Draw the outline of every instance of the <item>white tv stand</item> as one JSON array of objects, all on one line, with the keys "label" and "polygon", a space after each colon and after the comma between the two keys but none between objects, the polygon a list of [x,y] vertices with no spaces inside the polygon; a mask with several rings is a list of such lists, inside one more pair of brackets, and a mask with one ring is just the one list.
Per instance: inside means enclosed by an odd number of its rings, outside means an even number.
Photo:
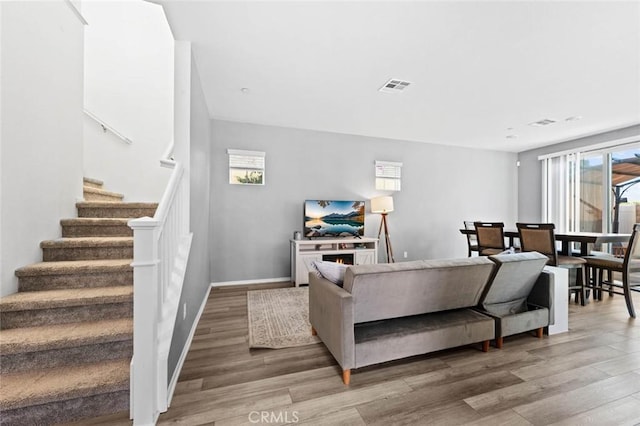
[{"label": "white tv stand", "polygon": [[312,261],[334,260],[335,257],[340,258],[350,258],[353,265],[369,264],[373,264],[377,263],[378,238],[363,237],[361,238],[351,238],[319,239],[290,240],[291,272],[291,278],[296,287],[302,284],[308,284],[308,275]]}]

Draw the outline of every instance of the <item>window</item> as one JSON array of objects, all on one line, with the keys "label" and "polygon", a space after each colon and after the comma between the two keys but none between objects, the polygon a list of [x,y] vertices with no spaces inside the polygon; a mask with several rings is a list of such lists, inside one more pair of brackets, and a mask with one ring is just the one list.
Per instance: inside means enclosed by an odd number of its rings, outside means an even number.
[{"label": "window", "polygon": [[611,232],[630,233],[634,223],[640,222],[640,185],[635,185],[640,183],[640,143],[636,140],[631,143],[592,149],[588,151],[573,151],[538,157],[542,160],[543,174],[543,221],[555,223],[558,231],[581,232]]},{"label": "window", "polygon": [[227,151],[229,158],[229,184],[255,185],[264,185],[265,157],[264,152],[229,149]]},{"label": "window", "polygon": [[375,161],[375,174],[376,180],[375,184],[376,190],[395,191],[401,191],[401,177],[402,163],[386,161]]}]

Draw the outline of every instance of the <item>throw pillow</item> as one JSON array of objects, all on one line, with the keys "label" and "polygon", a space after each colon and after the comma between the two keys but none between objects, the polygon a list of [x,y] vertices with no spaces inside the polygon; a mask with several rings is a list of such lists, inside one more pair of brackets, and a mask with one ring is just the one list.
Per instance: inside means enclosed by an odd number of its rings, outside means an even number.
[{"label": "throw pillow", "polygon": [[320,276],[340,286],[342,286],[344,280],[344,276],[347,265],[337,263],[333,262],[323,261],[313,261],[311,264],[319,275]]}]

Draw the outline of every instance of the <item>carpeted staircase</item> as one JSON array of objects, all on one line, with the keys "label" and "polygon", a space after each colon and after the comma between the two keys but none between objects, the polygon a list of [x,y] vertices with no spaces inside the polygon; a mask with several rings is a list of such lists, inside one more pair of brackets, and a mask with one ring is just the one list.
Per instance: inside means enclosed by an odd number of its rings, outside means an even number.
[{"label": "carpeted staircase", "polygon": [[130,218],[154,215],[157,203],[122,203],[123,195],[103,190],[102,182],[84,178],[84,202],[77,203],[78,218],[61,220],[62,239],[41,242],[43,262],[26,266],[15,271],[19,281],[19,292],[0,299],[0,425],[47,425],[126,410],[129,406],[129,367],[132,354],[133,272],[130,265],[133,254],[132,230],[126,225]]}]

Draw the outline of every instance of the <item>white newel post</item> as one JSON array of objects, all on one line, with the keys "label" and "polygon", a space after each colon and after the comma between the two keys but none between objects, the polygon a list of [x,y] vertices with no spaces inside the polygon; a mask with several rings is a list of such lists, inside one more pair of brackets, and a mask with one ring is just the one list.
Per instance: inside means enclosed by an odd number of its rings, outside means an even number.
[{"label": "white newel post", "polygon": [[159,320],[161,304],[159,282],[157,232],[158,222],[151,218],[145,217],[128,221],[128,226],[134,230],[134,260],[132,264],[134,277],[134,304],[133,355],[131,366],[130,413],[135,425],[154,425],[159,414],[157,403],[158,388],[167,384],[159,382],[157,374],[158,352],[158,346],[157,325]]}]

